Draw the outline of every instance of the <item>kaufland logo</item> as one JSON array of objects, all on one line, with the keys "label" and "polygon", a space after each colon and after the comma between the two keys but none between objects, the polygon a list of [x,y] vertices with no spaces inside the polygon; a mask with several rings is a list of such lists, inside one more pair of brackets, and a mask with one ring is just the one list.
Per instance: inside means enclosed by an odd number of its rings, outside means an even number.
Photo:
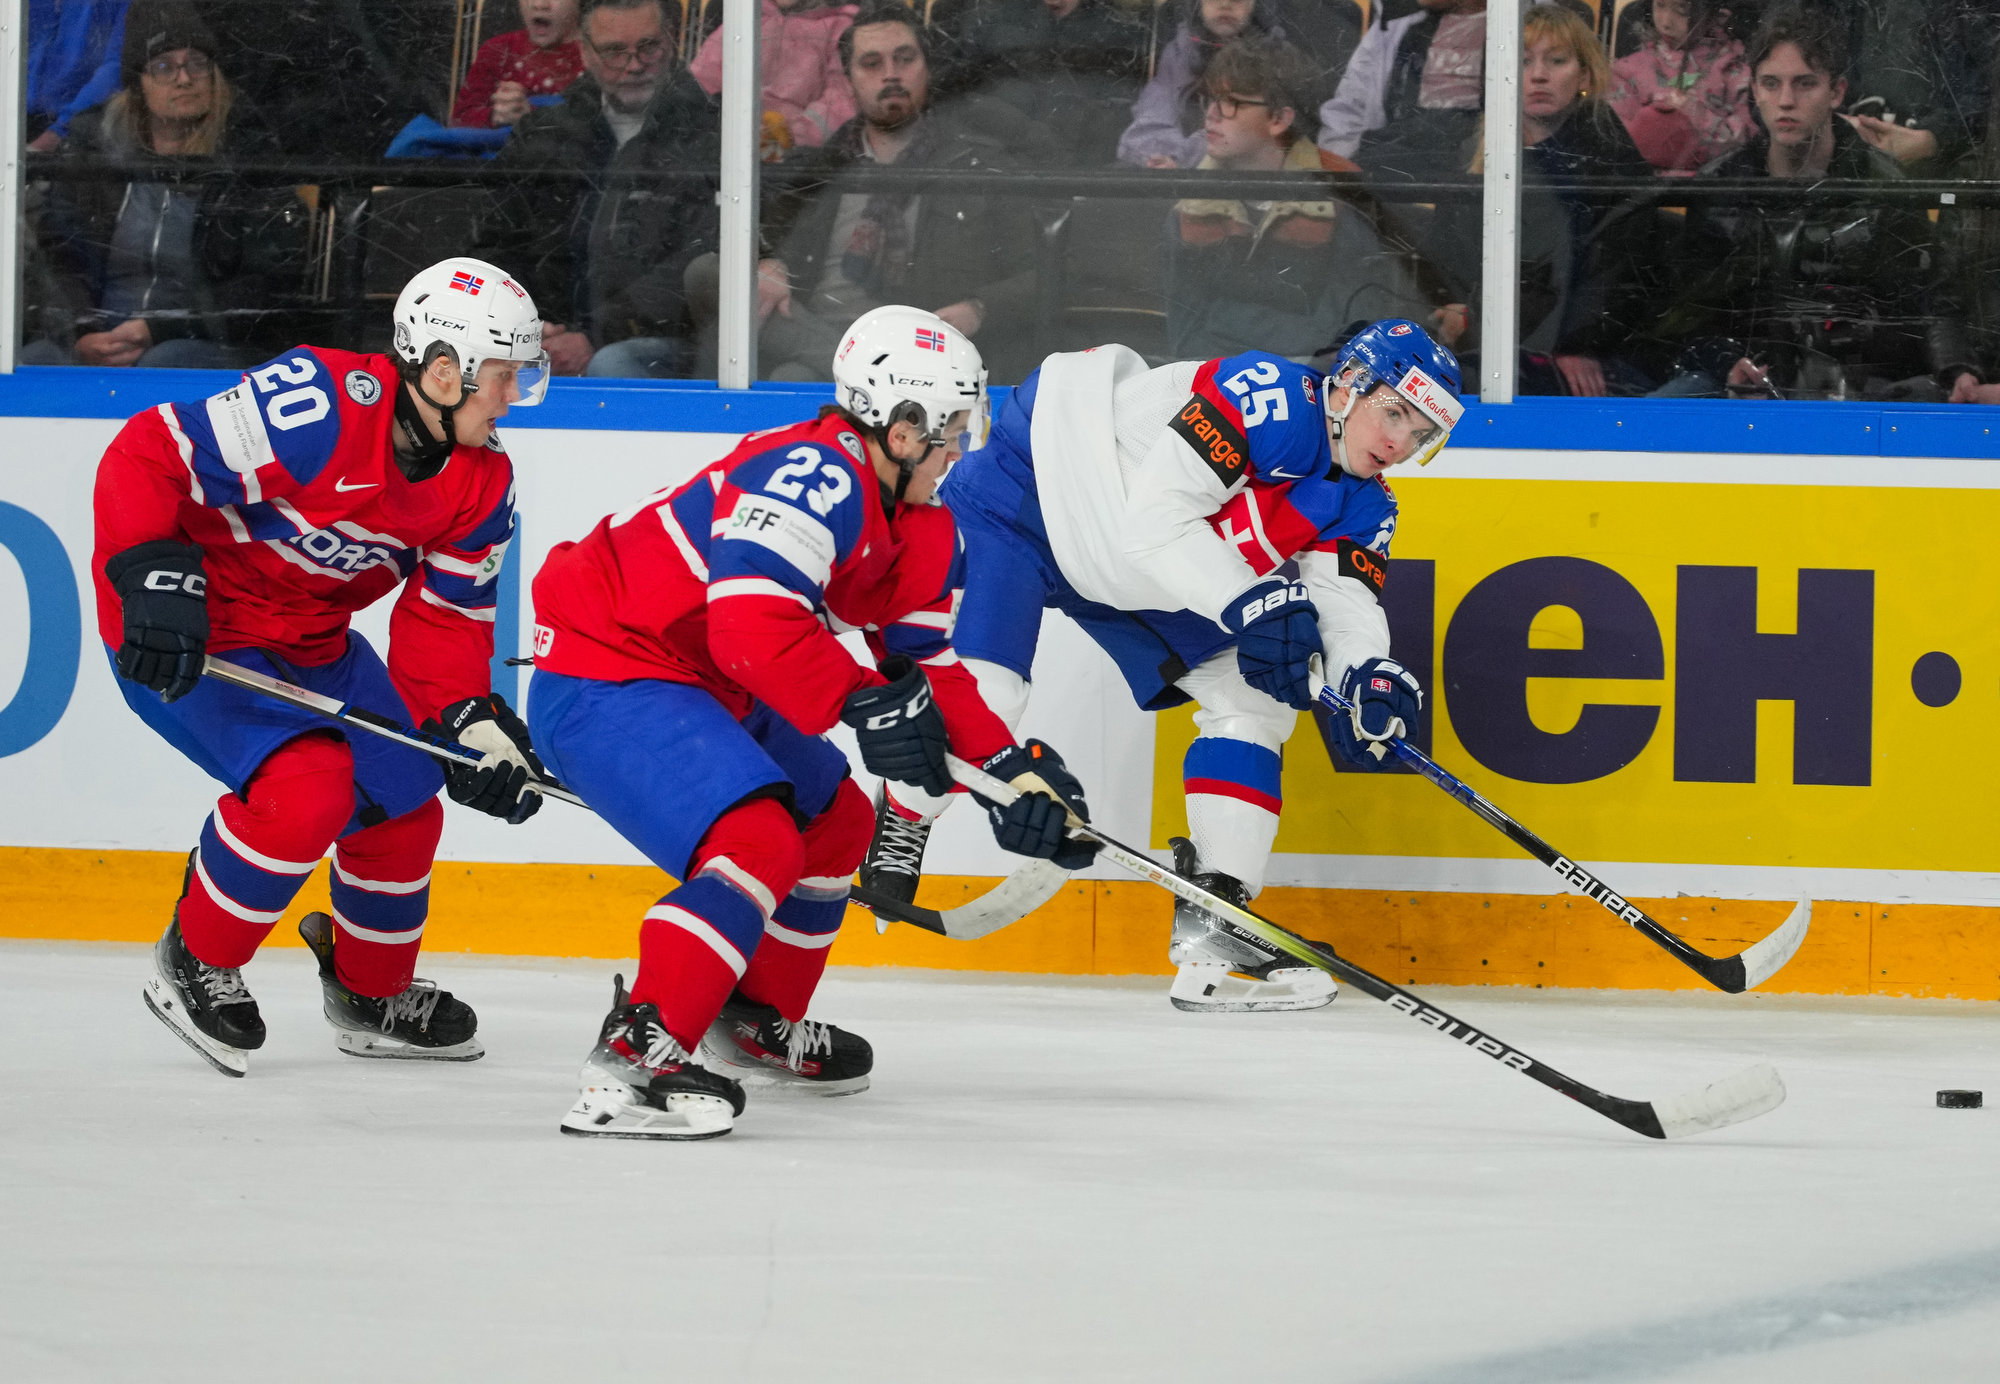
[{"label": "kaufland logo", "polygon": [[1452,429],[1462,415],[1463,407],[1459,400],[1420,369],[1412,367],[1404,375],[1397,387],[1398,391],[1418,406],[1441,427],[1447,430]]},{"label": "kaufland logo", "polygon": [[483,288],[484,280],[466,271],[456,271],[449,287],[476,297]]}]

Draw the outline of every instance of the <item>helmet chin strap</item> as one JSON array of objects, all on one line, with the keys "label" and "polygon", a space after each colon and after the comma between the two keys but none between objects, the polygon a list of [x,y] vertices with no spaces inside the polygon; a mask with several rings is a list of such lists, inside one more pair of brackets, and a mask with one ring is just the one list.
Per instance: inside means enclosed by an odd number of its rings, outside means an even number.
[{"label": "helmet chin strap", "polygon": [[[461,396],[457,403],[448,405],[431,397],[423,385],[424,369],[406,367],[403,374],[407,388],[396,391],[394,415],[410,445],[410,461],[403,469],[407,478],[413,482],[427,481],[440,473],[457,445],[455,435],[455,413],[478,388],[474,382],[463,382]],[[412,392],[440,413],[443,435],[440,439],[433,436]]]},{"label": "helmet chin strap", "polygon": [[1360,398],[1360,391],[1350,385],[1347,390],[1349,396],[1347,402],[1338,415],[1327,414],[1328,432],[1333,443],[1336,463],[1342,471],[1350,475],[1355,474],[1349,461],[1344,434],[1347,420]]}]

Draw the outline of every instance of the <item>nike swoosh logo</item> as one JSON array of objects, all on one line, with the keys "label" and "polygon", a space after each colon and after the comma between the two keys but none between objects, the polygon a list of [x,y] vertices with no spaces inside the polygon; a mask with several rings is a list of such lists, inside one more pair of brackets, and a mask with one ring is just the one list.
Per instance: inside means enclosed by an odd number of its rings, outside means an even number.
[{"label": "nike swoosh logo", "polygon": [[375,487],[378,483],[369,483],[353,485],[347,484],[343,475],[335,484],[335,490],[342,493]]}]

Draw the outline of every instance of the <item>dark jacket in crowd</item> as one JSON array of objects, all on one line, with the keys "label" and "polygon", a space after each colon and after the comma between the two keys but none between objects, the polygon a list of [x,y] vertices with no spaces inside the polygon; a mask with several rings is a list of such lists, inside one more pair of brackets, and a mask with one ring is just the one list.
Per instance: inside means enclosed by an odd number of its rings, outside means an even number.
[{"label": "dark jacket in crowd", "polygon": [[[64,163],[129,170],[130,177],[52,181],[41,219],[41,247],[46,273],[33,278],[30,293],[47,293],[48,301],[28,304],[49,339],[67,347],[77,335],[103,330],[136,316],[145,318],[155,342],[194,336],[246,350],[278,350],[300,339],[310,247],[310,211],[290,185],[254,184],[231,171],[236,163],[272,163],[278,156],[270,133],[246,101],[237,98],[216,155],[157,158],[108,125],[104,107],[77,117],[59,155]],[[151,283],[141,296],[160,305],[156,312],[137,302],[120,312],[104,312],[111,275],[119,270]],[[121,216],[154,217],[156,232],[118,242]],[[196,176],[178,183],[146,178],[147,169],[196,170]]]},{"label": "dark jacket in crowd", "polygon": [[1912,176],[1932,176],[1968,149],[1971,132],[1981,122],[1987,97],[1983,65],[1995,42],[1993,7],[1978,0],[1812,0],[1845,22],[1850,58],[1845,111],[1893,119],[1901,125],[1930,131],[1938,141],[1939,153],[1928,166],[1908,169]]},{"label": "dark jacket in crowd", "polygon": [[[931,309],[974,298],[984,304],[984,319],[976,341],[994,379],[1018,378],[1033,366],[1036,224],[1028,200],[950,188],[919,194],[874,193],[886,199],[880,210],[893,215],[901,199],[915,195],[916,210],[908,263],[891,268],[887,281],[866,285],[878,297]],[[839,173],[861,163],[863,122],[858,116],[837,130],[822,148],[801,159],[801,166],[824,178],[784,238],[778,254],[789,270],[795,297],[808,298],[845,248],[831,243],[843,195],[857,189]],[[982,131],[969,129],[948,113],[934,113],[893,167],[969,170],[1006,168],[1012,161],[1006,148]]]},{"label": "dark jacket in crowd", "polygon": [[945,36],[932,77],[941,104],[975,92],[1007,105],[1048,132],[1060,162],[1077,167],[1105,166],[1115,161],[1118,142],[1147,75],[1148,28],[1107,0],[1084,0],[1067,18],[1055,20],[1043,0],[966,0],[936,19]]},{"label": "dark jacket in crowd", "polygon": [[[1920,207],[1910,204],[1856,204],[1805,206],[1752,202],[1692,207],[1678,258],[1676,297],[1659,324],[1664,342],[1683,351],[1682,363],[1721,378],[1741,353],[1768,366],[1781,388],[1801,387],[1815,358],[1834,361],[1854,388],[1937,373],[1963,361],[1962,334],[1938,314],[1940,267],[1930,224]],[[1894,159],[1868,146],[1844,121],[1833,121],[1835,147],[1827,177],[1897,181],[1904,175]],[[1710,164],[1701,175],[1729,179],[1767,179],[1768,136],[1760,132],[1748,145]]]},{"label": "dark jacket in crowd", "polygon": [[[1576,196],[1582,186],[1601,179],[1652,179],[1653,171],[1609,106],[1592,104],[1579,109],[1547,138],[1522,150],[1524,180],[1519,231],[1520,271],[1519,319],[1522,349],[1534,353],[1617,357],[1629,355],[1653,316],[1643,269],[1656,258],[1653,206],[1643,200],[1608,204]],[[1457,301],[1479,304],[1482,208],[1473,202],[1441,203],[1430,245]]]},{"label": "dark jacket in crowd", "polygon": [[[546,320],[585,331],[598,348],[635,336],[677,336],[691,333],[682,278],[690,259],[716,249],[720,217],[714,201],[719,165],[719,118],[715,106],[683,68],[664,79],[638,132],[620,149],[603,113],[601,88],[587,75],[572,85],[558,104],[537,108],[525,116],[495,162],[497,170],[518,175],[503,182],[478,233],[476,252],[508,269],[528,287]],[[657,169],[700,169],[706,176],[672,180],[652,180],[641,175]],[[601,176],[584,183],[572,177],[538,180],[537,172],[573,173],[601,169]]]}]

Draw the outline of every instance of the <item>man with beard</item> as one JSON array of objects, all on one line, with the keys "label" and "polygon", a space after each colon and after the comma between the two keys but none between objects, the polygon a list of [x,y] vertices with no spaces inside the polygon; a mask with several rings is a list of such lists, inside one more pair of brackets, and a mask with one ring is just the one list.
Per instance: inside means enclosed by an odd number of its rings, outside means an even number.
[{"label": "man with beard", "polygon": [[[1032,364],[1034,226],[1025,199],[964,194],[952,188],[933,192],[866,192],[839,174],[860,164],[950,169],[1003,167],[1007,153],[1001,144],[932,109],[929,55],[924,31],[906,6],[877,0],[865,6],[841,41],[841,60],[855,91],[858,114],[806,158],[829,176],[810,196],[776,255],[759,264],[760,361],[768,378],[821,380],[849,322],[878,306],[902,302],[932,311],[977,344],[996,379],[1017,380]],[[689,267],[689,298],[711,334],[717,296],[715,256],[703,256]]]}]

